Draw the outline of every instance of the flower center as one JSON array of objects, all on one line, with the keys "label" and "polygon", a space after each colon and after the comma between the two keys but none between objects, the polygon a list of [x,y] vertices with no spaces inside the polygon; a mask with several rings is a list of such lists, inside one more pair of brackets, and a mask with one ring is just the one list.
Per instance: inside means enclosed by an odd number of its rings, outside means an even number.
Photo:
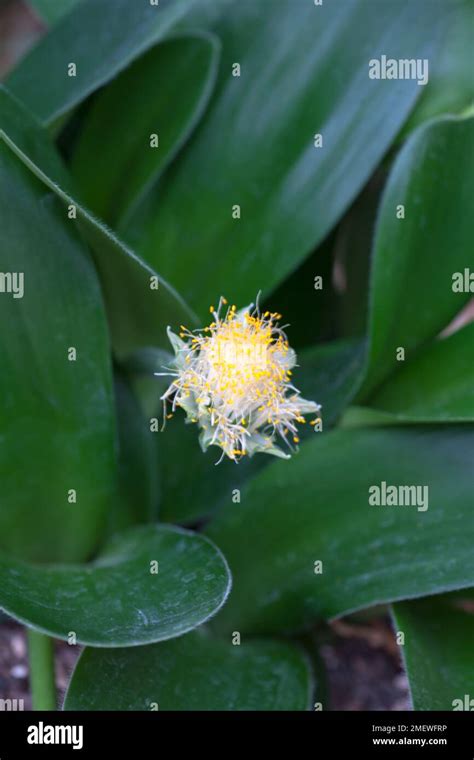
[{"label": "flower center", "polygon": [[221,298],[217,311],[210,307],[215,320],[202,330],[192,332],[182,325],[179,339],[170,333],[176,351],[176,367],[175,378],[164,395],[162,400],[172,399],[173,410],[179,405],[185,410],[189,421],[198,423],[201,429],[201,446],[218,445],[231,459],[238,460],[242,455],[265,451],[280,456],[286,455],[275,446],[276,435],[290,448],[299,441],[296,426],[305,422],[304,413],[319,411],[319,405],[302,398],[292,383],[292,369],[296,362],[294,351],[290,348],[285,334],[278,324],[281,314],[266,312],[261,314],[258,307],[245,309],[237,313],[235,305],[228,308],[224,318],[220,316],[221,307],[228,302]]}]

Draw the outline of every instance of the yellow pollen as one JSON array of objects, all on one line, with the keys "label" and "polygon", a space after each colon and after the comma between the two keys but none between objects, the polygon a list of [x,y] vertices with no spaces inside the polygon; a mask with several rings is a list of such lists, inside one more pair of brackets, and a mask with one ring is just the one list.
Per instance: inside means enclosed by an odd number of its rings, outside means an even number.
[{"label": "yellow pollen", "polygon": [[[291,386],[292,369],[297,361],[284,333],[277,323],[281,316],[277,311],[260,313],[256,306],[238,312],[234,304],[221,315],[222,305],[229,302],[221,295],[216,312],[213,304],[208,308],[214,319],[210,324],[200,330],[191,331],[181,324],[179,336],[186,341],[184,351],[175,344],[176,368],[175,378],[164,395],[163,400],[173,399],[173,409],[180,406],[186,413],[188,421],[198,423],[202,433],[202,446],[219,445],[228,457],[237,460],[247,454],[251,456],[256,452],[269,449],[272,454],[276,452],[278,439],[292,451],[290,434],[295,444],[300,442],[295,433],[295,423],[305,424],[304,412],[319,412],[319,405],[301,398],[299,392]],[[319,423],[319,417],[310,423]]]}]

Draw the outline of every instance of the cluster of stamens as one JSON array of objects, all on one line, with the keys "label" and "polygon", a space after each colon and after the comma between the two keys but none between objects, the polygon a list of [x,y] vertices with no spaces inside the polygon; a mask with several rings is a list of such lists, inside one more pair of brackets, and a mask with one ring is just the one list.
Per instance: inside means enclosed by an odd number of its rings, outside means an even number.
[{"label": "cluster of stamens", "polygon": [[[235,305],[229,307],[225,298],[221,298],[217,308],[209,307],[214,321],[202,330],[191,331],[182,325],[179,337],[168,331],[175,353],[174,368],[169,372],[174,378],[163,397],[166,417],[171,418],[177,406],[184,409],[190,422],[197,423],[201,430],[200,440],[203,450],[212,445],[220,446],[224,455],[236,461],[245,456],[261,451],[285,457],[290,456],[274,444],[279,437],[291,452],[299,442],[298,425],[306,422],[304,414],[319,412],[320,408],[316,403],[303,399],[292,383],[292,370],[296,362],[295,352],[290,348],[285,334],[278,324],[281,314],[266,311],[262,315],[257,307],[251,306],[237,313]],[[166,414],[166,403],[172,404],[171,412]]]}]

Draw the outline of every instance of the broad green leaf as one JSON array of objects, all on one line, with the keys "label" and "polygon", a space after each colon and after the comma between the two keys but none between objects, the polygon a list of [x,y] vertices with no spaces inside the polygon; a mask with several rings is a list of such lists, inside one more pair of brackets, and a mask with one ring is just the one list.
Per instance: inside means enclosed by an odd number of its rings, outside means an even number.
[{"label": "broad green leaf", "polygon": [[[152,346],[169,349],[166,327],[171,325],[176,327],[184,321],[192,327],[196,324],[196,317],[181,297],[156,271],[152,269],[106,227],[77,204],[80,228],[94,255],[94,259],[102,284],[114,353],[121,360],[142,347]],[[56,189],[57,194],[66,201],[74,201]]]},{"label": "broad green leaf", "polygon": [[399,420],[412,420],[420,422],[467,421],[474,421],[474,322],[447,338],[438,340],[416,355],[412,361],[400,364],[400,369],[390,376],[387,382],[380,387],[368,402],[372,408],[392,413]]},{"label": "broad green leaf", "polygon": [[44,20],[50,24],[54,24],[61,18],[72,10],[77,5],[80,0],[28,0],[30,6],[32,6]]},{"label": "broad green leaf", "polygon": [[136,646],[179,636],[195,628],[217,612],[226,599],[230,586],[230,575],[225,559],[217,548],[204,537],[176,528],[149,525],[135,528],[112,539],[101,557],[88,565],[60,565],[38,566],[0,555],[0,607],[17,620],[57,638],[66,639],[72,631],[78,643],[101,647]]},{"label": "broad green leaf", "polygon": [[[94,100],[74,150],[72,161],[72,172],[77,182],[86,205],[105,221],[114,226],[131,212],[176,155],[200,119],[214,86],[219,58],[219,42],[210,34],[200,33],[166,41],[154,48],[129,67]],[[156,136],[158,144],[155,148],[151,146],[152,135]]]},{"label": "broad green leaf", "polygon": [[[472,508],[472,461],[474,453],[474,430],[469,426],[445,426],[441,429],[408,427],[319,433],[316,440],[304,444],[298,456],[289,461],[276,462],[250,482],[242,494],[241,503],[219,514],[206,531],[217,542],[230,564],[235,584],[229,601],[215,623],[220,630],[264,633],[297,629],[307,626],[316,618],[329,618],[379,603],[429,594],[473,585],[474,571],[471,560],[474,519]],[[383,483],[393,486],[419,486],[418,506],[376,506],[369,503],[370,489]]]},{"label": "broad green leaf", "polygon": [[338,336],[338,321],[339,297],[334,287],[333,280],[335,234],[330,234],[274,291],[262,302],[261,309],[282,314],[281,324],[289,325],[287,331],[292,347],[298,351],[307,347],[332,340]]},{"label": "broad green leaf", "polygon": [[334,321],[338,320],[339,334],[345,337],[359,337],[366,334],[367,328],[372,245],[379,204],[387,174],[385,168],[379,167],[337,228],[334,247],[335,255],[333,278],[336,282],[339,300],[337,312],[334,308],[331,314]]},{"label": "broad green leaf", "polygon": [[[179,156],[149,211],[138,250],[152,266],[156,265],[202,315],[222,292],[239,305],[249,303],[262,288],[266,297],[295,268],[328,233],[358,193],[385,154],[421,92],[416,80],[376,80],[369,77],[368,61],[388,51],[396,58],[433,56],[444,17],[442,5],[413,0],[385,0],[375,8],[372,0],[354,0],[317,6],[307,0],[279,0],[269,9],[267,0],[243,0],[230,6],[211,28],[222,41],[222,61],[216,89],[209,108],[188,149]],[[323,147],[314,147],[315,134],[322,134]],[[234,62],[240,63],[240,76],[232,76]],[[234,206],[240,206],[241,219],[233,217]]]},{"label": "broad green leaf", "polygon": [[[50,124],[69,112],[89,95],[109,81],[128,66],[134,59],[167,36],[192,7],[196,4],[196,0],[161,0],[158,6],[152,4],[147,0],[109,0],[83,0],[55,26],[50,31],[13,71],[8,80],[8,86],[43,123]],[[68,75],[68,67],[72,62],[76,67],[76,76]]]},{"label": "broad green leaf", "polygon": [[325,428],[331,427],[344,409],[351,401],[358,389],[363,374],[365,354],[365,344],[363,340],[354,339],[331,342],[303,350],[298,353],[298,367],[294,372],[294,383],[301,392],[303,397],[314,400],[322,406],[321,416]]},{"label": "broad green leaf", "polygon": [[214,446],[203,453],[199,444],[196,426],[184,423],[184,414],[176,413],[173,419],[168,422],[163,432],[159,433],[157,465],[160,469],[160,476],[162,484],[162,497],[160,505],[160,520],[189,524],[211,515],[219,509],[238,509],[242,484],[253,474],[267,464],[269,456],[259,455],[239,463],[226,459],[217,465],[221,452]]},{"label": "broad green leaf", "polygon": [[[415,131],[402,149],[390,174],[381,204],[375,237],[371,279],[371,299],[369,323],[370,342],[367,375],[361,396],[363,399],[398,366],[397,350],[403,347],[407,360],[424,343],[435,337],[451,320],[471,296],[470,291],[454,292],[452,275],[474,265],[472,222],[466,211],[474,192],[474,119],[458,119],[447,117],[429,123]],[[404,207],[404,218],[396,218],[400,207]]]},{"label": "broad green leaf", "polygon": [[144,417],[138,402],[124,377],[117,373],[115,380],[115,393],[119,438],[118,444],[119,452],[119,484],[117,500],[109,516],[109,532],[114,533],[123,530],[136,523],[146,523],[156,518],[158,510],[159,496],[159,484],[156,447],[156,438],[152,433],[148,422]]},{"label": "broad green leaf", "polygon": [[127,374],[130,386],[133,390],[141,409],[149,424],[153,421],[156,432],[162,429],[163,421],[163,402],[161,398],[169,383],[168,378],[163,376],[157,377],[154,373],[163,373],[169,367],[173,357],[169,351],[149,347],[133,352],[122,365],[123,371]]},{"label": "broad green leaf", "polygon": [[[204,455],[199,445],[197,432],[194,426],[184,424],[184,415],[177,414],[167,424],[159,439],[158,458],[161,470],[162,492],[160,515],[163,520],[187,524],[211,515],[222,509],[239,509],[240,491],[247,481],[272,461],[267,455],[260,455],[237,463],[225,459],[217,466],[220,454],[217,448],[210,448]],[[294,374],[295,385],[302,391],[303,396],[321,403],[323,407],[322,414],[324,427],[330,428],[357,390],[363,368],[364,348],[362,343],[357,340],[324,345],[298,352],[298,367]],[[314,438],[313,428],[307,425],[307,436],[303,435],[306,428],[301,428],[302,446],[306,445],[305,440]],[[183,465],[186,469],[186,477],[183,479]]]},{"label": "broad green leaf", "polygon": [[446,5],[445,31],[439,53],[429,61],[429,80],[413,112],[402,130],[401,137],[405,136],[416,127],[428,119],[438,116],[444,113],[459,114],[474,101],[474,83],[472,75],[472,41],[474,33],[474,6],[471,0],[450,0]]},{"label": "broad green leaf", "polygon": [[287,643],[266,640],[245,642],[238,646],[209,636],[201,630],[177,639],[147,647],[101,651],[87,648],[82,654],[75,668],[65,701],[64,710],[126,710],[193,711],[212,710],[251,711],[306,710],[310,706],[311,678],[305,658],[297,648]]},{"label": "broad green leaf", "polygon": [[474,631],[474,615],[449,605],[450,596],[444,596],[394,604],[395,623],[397,631],[404,633],[404,643],[402,651],[408,675],[415,710],[474,710],[473,686],[474,682],[474,662],[473,653]]},{"label": "broad green leaf", "polygon": [[[372,426],[380,427],[385,426],[397,426],[401,423],[393,414],[368,407],[360,406],[354,404],[347,409],[342,416],[339,422],[339,427],[345,429],[360,428],[364,428]],[[405,423],[410,421],[404,420]]]},{"label": "broad green leaf", "polygon": [[0,414],[0,476],[2,487],[0,514],[0,547],[19,556],[37,561],[79,561],[88,557],[102,536],[115,485],[115,429],[108,339],[100,287],[87,250],[53,198],[46,197],[44,188],[0,140],[0,259],[1,263],[0,324],[2,355],[0,378],[1,409]]},{"label": "broad green leaf", "polygon": [[186,319],[193,325],[195,318],[176,292],[129,248],[122,243],[105,225],[93,217],[88,210],[76,201],[72,181],[48,137],[28,112],[8,94],[5,89],[0,88],[0,137],[34,174],[67,205],[63,207],[63,213],[69,224],[75,224],[68,214],[75,209],[79,226],[94,255],[94,259],[101,281],[114,351],[120,359],[142,346],[153,345],[168,349],[169,343],[166,333],[166,325],[178,325]]}]

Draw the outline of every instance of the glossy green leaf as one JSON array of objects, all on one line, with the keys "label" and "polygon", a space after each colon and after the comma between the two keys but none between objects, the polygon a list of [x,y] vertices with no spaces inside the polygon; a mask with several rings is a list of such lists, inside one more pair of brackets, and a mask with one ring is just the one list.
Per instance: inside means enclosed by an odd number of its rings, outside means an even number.
[{"label": "glossy green leaf", "polygon": [[[213,100],[188,149],[178,158],[149,212],[138,250],[152,266],[156,265],[202,315],[222,292],[241,306],[253,300],[261,288],[264,296],[289,275],[333,227],[375,169],[413,107],[421,87],[413,80],[374,80],[368,76],[368,60],[389,51],[395,58],[433,56],[443,16],[442,5],[413,0],[385,0],[375,12],[372,0],[354,0],[317,6],[307,0],[278,0],[269,13],[267,0],[245,0],[230,5],[212,28],[223,43],[222,64]],[[315,133],[323,136],[323,147],[314,147]],[[240,62],[240,77],[232,75],[233,62]],[[240,205],[241,219],[233,217],[233,206]]]},{"label": "glossy green leaf", "polygon": [[[222,509],[239,509],[240,491],[247,481],[272,461],[267,455],[259,455],[237,463],[225,459],[217,466],[220,456],[217,448],[210,448],[204,455],[199,445],[197,432],[194,426],[184,424],[184,415],[176,414],[159,435],[159,445],[158,458],[160,466],[162,483],[162,499],[160,515],[163,520],[187,524],[212,515]],[[323,425],[328,428],[333,424],[357,391],[363,368],[364,348],[362,341],[345,341],[320,346],[298,352],[298,367],[294,373],[294,384],[301,390],[304,397],[315,400],[323,405]],[[314,438],[313,428],[308,427],[305,436],[305,428],[301,428],[302,446],[308,438]],[[187,476],[183,479],[183,465]]]},{"label": "glossy green leaf", "polygon": [[75,223],[69,216],[71,209],[75,209],[79,226],[94,255],[94,259],[101,281],[114,351],[121,358],[142,346],[153,345],[168,349],[169,343],[166,333],[166,325],[179,325],[184,319],[193,325],[195,318],[177,293],[130,249],[126,246],[101,222],[94,218],[86,208],[77,203],[72,182],[49,138],[27,111],[9,95],[4,88],[0,88],[0,137],[23,162],[65,205],[62,212],[70,225]]},{"label": "glossy green leaf", "polygon": [[[72,159],[72,172],[77,182],[86,205],[101,218],[113,226],[120,220],[126,218],[176,155],[199,120],[209,99],[216,78],[219,55],[219,41],[210,34],[200,33],[166,41],[151,50],[132,65],[107,87],[94,101],[83,126]],[[156,135],[159,145],[152,148],[150,144],[152,135]]]},{"label": "glossy green leaf", "polygon": [[[317,440],[306,443],[292,460],[273,463],[254,479],[242,493],[241,504],[218,515],[206,530],[227,556],[235,584],[229,601],[215,622],[220,630],[267,632],[294,630],[308,625],[317,617],[329,618],[379,603],[474,585],[474,569],[471,562],[474,519],[472,508],[472,463],[474,452],[474,430],[469,426],[451,426],[440,429],[410,427],[317,433]],[[369,488],[382,485],[428,487],[428,509],[423,511],[425,491],[417,492],[418,506],[376,506],[369,503]]]},{"label": "glossy green leaf", "polygon": [[415,710],[474,710],[473,686],[474,682],[474,659],[472,655],[474,638],[474,615],[449,605],[450,596],[444,596],[394,604],[396,631],[404,633],[404,643],[402,652],[407,670]]},{"label": "glossy green leaf", "polygon": [[204,537],[176,528],[149,525],[139,527],[113,538],[99,559],[87,565],[60,565],[36,566],[0,555],[0,607],[16,619],[57,638],[66,639],[71,632],[75,633],[77,642],[99,647],[131,646],[152,643],[184,634],[204,622],[222,606],[230,589],[230,575],[225,559],[217,548]]},{"label": "glossy green leaf", "polygon": [[[368,407],[360,406],[355,404],[346,409],[339,422],[339,427],[344,429],[363,428],[374,426],[378,427],[387,426],[398,426],[400,423],[398,419],[390,413]],[[404,420],[404,424],[410,421]]]},{"label": "glossy green leaf", "polygon": [[163,404],[161,397],[169,383],[168,378],[164,376],[158,377],[154,373],[164,373],[172,360],[172,354],[165,350],[149,347],[134,352],[123,362],[122,366],[128,377],[129,383],[144,415],[150,424],[152,419],[156,428],[153,432],[161,432],[163,420]]},{"label": "glossy green leaf", "polygon": [[44,188],[0,140],[0,236],[1,280],[0,309],[1,351],[0,390],[2,401],[0,415],[0,473],[2,496],[0,510],[0,547],[17,555],[39,561],[79,561],[87,558],[97,545],[105,526],[106,513],[112,498],[116,471],[115,452],[115,428],[108,339],[99,284],[87,250],[53,198],[46,197]]},{"label": "glossy green leaf", "polygon": [[[451,320],[471,296],[469,291],[455,292],[453,275],[473,265],[472,222],[466,210],[474,193],[474,119],[456,119],[447,117],[427,124],[414,133],[401,151],[390,174],[379,212],[373,252],[369,330],[370,343],[367,374],[362,394],[362,399],[398,366],[397,349],[403,347],[407,361],[418,347],[436,336]],[[404,207],[405,218],[396,218],[400,206]]]},{"label": "glossy green leaf", "polygon": [[287,333],[293,348],[299,352],[301,349],[321,343],[331,341],[339,336],[337,315],[339,306],[339,297],[335,290],[333,280],[335,233],[330,235],[305,259],[299,265],[261,304],[261,309],[282,314],[281,324],[288,325]]},{"label": "glossy green leaf", "polygon": [[41,18],[50,24],[56,23],[61,18],[72,10],[81,0],[28,0],[30,6],[31,6],[37,11]]},{"label": "glossy green leaf", "polygon": [[398,420],[413,420],[421,422],[444,421],[474,421],[474,322],[447,338],[438,340],[422,351],[410,362],[401,364],[400,369],[390,376],[387,382],[380,387],[369,402],[370,406],[394,414]]},{"label": "glossy green leaf", "polygon": [[439,53],[429,61],[429,80],[413,112],[402,130],[401,138],[405,136],[416,127],[428,119],[447,113],[458,114],[472,104],[474,96],[474,83],[472,75],[472,40],[474,33],[474,6],[470,0],[452,0],[445,4],[446,17],[444,24],[444,31]]},{"label": "glossy green leaf", "polygon": [[[121,360],[142,347],[153,346],[169,350],[169,342],[166,331],[168,324],[176,327],[184,321],[192,327],[197,323],[194,314],[180,296],[156,271],[152,269],[107,228],[84,209],[77,205],[80,228],[94,255],[94,259],[102,284],[114,353]],[[57,189],[56,193],[66,201],[73,201]]]},{"label": "glossy green leaf", "polygon": [[73,674],[64,705],[65,710],[127,710],[192,711],[213,710],[250,711],[307,710],[310,704],[311,679],[306,660],[300,651],[290,644],[274,641],[253,641],[236,646],[228,642],[212,638],[201,630],[175,640],[141,648],[106,651],[87,649],[83,652]]},{"label": "glossy green leaf", "polygon": [[321,415],[325,429],[331,427],[344,409],[351,401],[356,393],[363,375],[365,355],[365,342],[361,339],[351,339],[331,342],[303,350],[298,353],[298,366],[294,372],[294,383],[301,392],[303,397],[314,400],[322,406]]},{"label": "glossy green leaf", "polygon": [[[33,49],[14,70],[8,80],[8,86],[43,123],[50,124],[70,111],[88,96],[123,70],[136,58],[169,34],[177,24],[195,4],[197,0],[161,0],[158,6],[150,4],[149,0],[114,0],[113,8],[109,0],[84,0],[61,20]],[[70,63],[76,64],[76,76],[68,76],[68,67]],[[42,79],[46,86],[37,86]]]},{"label": "glossy green leaf", "polygon": [[335,237],[333,278],[336,282],[336,286],[339,299],[337,313],[331,312],[332,319],[338,321],[339,335],[346,337],[360,337],[366,334],[367,328],[372,246],[378,209],[387,173],[385,168],[379,167],[337,228]]},{"label": "glossy green leaf", "polygon": [[156,438],[150,430],[149,422],[144,416],[137,400],[125,378],[117,374],[115,380],[115,394],[118,426],[119,470],[119,483],[117,499],[109,516],[109,532],[113,533],[123,530],[136,523],[145,523],[157,518],[159,499],[159,484],[156,447]]},{"label": "glossy green leaf", "polygon": [[217,465],[220,455],[218,448],[213,446],[203,453],[199,444],[197,426],[185,424],[184,415],[177,413],[167,424],[163,432],[159,433],[157,465],[160,469],[160,475],[162,483],[162,500],[160,506],[160,518],[165,521],[189,524],[211,515],[221,508],[230,509],[239,508],[239,490],[247,479],[268,463],[268,456],[260,455],[239,463],[226,459]]}]

